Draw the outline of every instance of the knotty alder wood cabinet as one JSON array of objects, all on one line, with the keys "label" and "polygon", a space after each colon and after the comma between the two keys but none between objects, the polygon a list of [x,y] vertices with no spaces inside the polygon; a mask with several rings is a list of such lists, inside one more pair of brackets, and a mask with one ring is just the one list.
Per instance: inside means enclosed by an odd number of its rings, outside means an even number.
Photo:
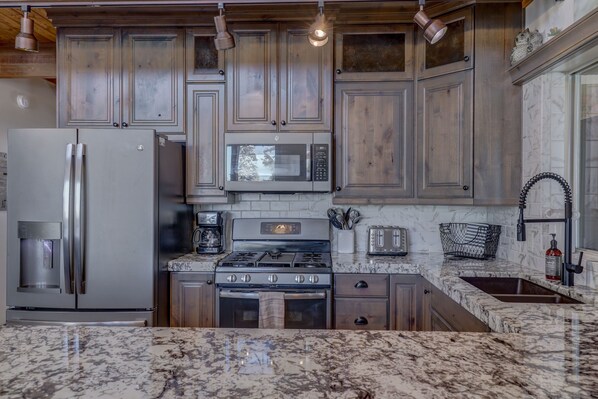
[{"label": "knotty alder wood cabinet", "polygon": [[170,327],[214,327],[215,321],[214,315],[215,309],[215,298],[216,294],[213,273],[188,272],[172,272],[170,275]]},{"label": "knotty alder wood cabinet", "polygon": [[309,44],[307,36],[308,32],[305,24],[271,24],[231,24],[229,29],[235,38],[236,47],[228,51],[226,57],[226,69],[227,83],[226,96],[227,110],[226,129],[232,131],[330,131],[332,116],[332,43],[321,47],[314,47]]},{"label": "knotty alder wood cabinet", "polygon": [[339,329],[374,330],[388,330],[388,311],[389,301],[388,297],[389,275],[381,274],[334,274],[334,328]]},{"label": "knotty alder wood cabinet", "polygon": [[58,127],[131,128],[150,128],[162,133],[184,133],[184,30],[164,28],[59,28],[57,41],[58,85]]}]

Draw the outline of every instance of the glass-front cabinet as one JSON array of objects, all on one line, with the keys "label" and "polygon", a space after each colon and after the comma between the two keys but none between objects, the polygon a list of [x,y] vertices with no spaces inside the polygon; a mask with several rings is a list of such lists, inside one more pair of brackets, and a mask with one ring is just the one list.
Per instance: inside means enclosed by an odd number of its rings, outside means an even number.
[{"label": "glass-front cabinet", "polygon": [[430,44],[425,40],[421,31],[418,34],[418,58],[419,78],[424,78],[441,75],[448,73],[469,69],[474,67],[474,32],[473,9],[470,7],[455,12],[435,17],[440,19],[447,25],[447,31],[445,35],[441,40],[434,44]]},{"label": "glass-front cabinet", "polygon": [[214,40],[216,33],[213,28],[194,28],[187,29],[186,40],[186,57],[187,81],[225,81],[224,61],[225,57],[223,51],[216,50]]},{"label": "glass-front cabinet", "polygon": [[359,80],[364,81],[391,80],[408,80],[413,78],[413,25],[353,26],[338,27],[335,36],[335,81],[341,81]]}]

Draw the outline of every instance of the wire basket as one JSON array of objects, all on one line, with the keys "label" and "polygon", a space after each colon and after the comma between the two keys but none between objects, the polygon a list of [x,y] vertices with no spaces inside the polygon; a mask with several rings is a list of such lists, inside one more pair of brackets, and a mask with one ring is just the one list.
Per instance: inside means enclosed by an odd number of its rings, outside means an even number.
[{"label": "wire basket", "polygon": [[476,223],[441,223],[439,228],[442,245],[445,256],[451,256],[463,258],[486,259],[495,257],[501,232],[501,226],[488,224]]}]

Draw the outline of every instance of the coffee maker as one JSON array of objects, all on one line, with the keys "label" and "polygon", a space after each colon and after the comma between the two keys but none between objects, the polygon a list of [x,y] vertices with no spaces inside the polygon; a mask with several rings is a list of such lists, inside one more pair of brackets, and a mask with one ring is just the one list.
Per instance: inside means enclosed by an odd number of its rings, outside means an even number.
[{"label": "coffee maker", "polygon": [[193,244],[198,254],[218,254],[224,252],[226,239],[225,228],[225,220],[224,213],[219,211],[201,211],[196,214],[197,227],[194,231],[193,236]]}]

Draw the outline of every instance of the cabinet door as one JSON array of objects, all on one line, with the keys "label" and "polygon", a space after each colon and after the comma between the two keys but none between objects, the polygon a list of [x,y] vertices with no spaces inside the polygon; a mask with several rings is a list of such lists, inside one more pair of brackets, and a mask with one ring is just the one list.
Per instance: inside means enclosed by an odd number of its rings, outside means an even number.
[{"label": "cabinet door", "polygon": [[123,88],[123,114],[122,127],[151,128],[159,132],[169,133],[184,132],[184,36],[182,30],[172,29],[129,29],[123,31],[123,76],[122,80]]},{"label": "cabinet door", "polygon": [[336,103],[335,124],[337,189],[334,200],[347,200],[365,203],[385,202],[397,198],[413,197],[413,180],[412,165],[413,161],[412,82],[391,82],[387,83],[338,83],[335,89]]},{"label": "cabinet door", "polygon": [[120,114],[119,110],[120,94],[120,37],[117,30],[111,28],[85,29],[67,29],[59,29],[58,40],[57,68],[58,74],[57,84],[58,90],[58,127],[95,127],[100,128],[120,126]]},{"label": "cabinet door", "polygon": [[418,193],[418,198],[436,198],[440,199],[469,198],[473,197],[472,182],[472,149],[473,139],[472,134],[473,116],[473,71],[466,71],[424,80],[418,82]]},{"label": "cabinet door", "polygon": [[420,331],[424,329],[422,301],[423,303],[423,291],[422,286],[423,278],[418,275],[391,275],[390,286],[390,329],[395,330]]},{"label": "cabinet door", "polygon": [[224,84],[188,84],[187,89],[187,125],[189,130],[187,136],[187,203],[226,203],[230,200],[227,192],[223,191],[224,183]]},{"label": "cabinet door", "polygon": [[214,40],[216,33],[215,28],[192,28],[187,30],[186,35],[186,76],[187,82],[196,81],[224,81],[225,77],[224,64],[225,52],[216,50]]},{"label": "cabinet door", "polygon": [[334,325],[335,329],[370,330],[388,330],[388,298],[336,298],[334,301],[335,314],[334,319]]},{"label": "cabinet door", "polygon": [[335,35],[335,81],[342,81],[353,80],[366,81],[395,80],[408,80],[413,79],[413,36],[414,24],[406,25],[356,26],[340,28]]},{"label": "cabinet door", "polygon": [[226,58],[226,76],[229,77],[226,87],[226,99],[227,107],[226,130],[239,131],[277,131],[277,125],[277,55],[276,51],[277,31],[277,25],[230,25],[229,30],[234,37],[236,45],[233,49],[227,51]]},{"label": "cabinet door", "polygon": [[280,84],[279,109],[280,131],[330,131],[332,115],[332,43],[319,47],[312,46],[308,40],[308,30],[303,27],[285,25],[281,30],[280,39],[280,58],[279,62]]},{"label": "cabinet door", "polygon": [[490,332],[490,328],[485,324],[448,296],[435,287],[430,284],[431,290],[430,307],[432,331],[443,331],[448,330],[462,332]]},{"label": "cabinet door", "polygon": [[470,7],[451,13],[442,15],[434,18],[439,18],[445,23],[448,29],[444,37],[439,41],[433,45],[427,42],[423,36],[421,28],[418,34],[418,48],[419,78],[425,78],[463,70],[473,68],[474,64],[474,30],[473,9]]},{"label": "cabinet door", "polygon": [[215,288],[213,282],[213,273],[179,272],[171,273],[171,283],[170,288],[171,292],[170,305],[170,327],[214,327]]}]

